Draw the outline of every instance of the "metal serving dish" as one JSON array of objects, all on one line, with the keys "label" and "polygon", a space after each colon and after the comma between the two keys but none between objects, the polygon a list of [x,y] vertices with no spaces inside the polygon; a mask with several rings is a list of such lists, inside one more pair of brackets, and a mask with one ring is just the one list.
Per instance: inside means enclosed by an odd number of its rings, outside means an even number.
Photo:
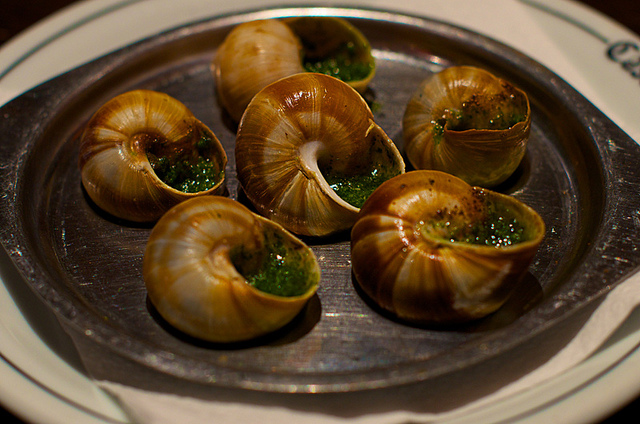
[{"label": "metal serving dish", "polygon": [[[108,55],[51,80],[11,101],[0,110],[0,232],[3,245],[24,279],[54,312],[86,358],[102,355],[104,363],[120,360],[142,373],[165,375],[184,381],[226,388],[246,388],[270,392],[348,392],[422,382],[473,366],[506,353],[557,327],[598,300],[638,268],[640,174],[637,170],[640,147],[574,89],[544,67],[508,47],[474,33],[436,21],[381,11],[344,8],[287,8],[243,13],[199,22],[160,34]],[[228,346],[203,343],[184,336],[165,325],[148,302],[141,274],[142,253],[151,227],[130,225],[104,216],[83,193],[77,162],[78,135],[93,112],[111,97],[136,87],[163,91],[181,100],[218,135],[228,152],[228,196],[244,201],[236,180],[234,153],[235,130],[217,103],[209,61],[231,27],[248,20],[320,13],[348,18],[370,39],[379,68],[367,96],[381,106],[375,111],[377,121],[402,149],[401,118],[410,95],[425,76],[451,65],[464,64],[480,66],[514,83],[529,94],[534,112],[529,150],[521,167],[498,191],[509,193],[535,208],[547,223],[547,234],[529,272],[509,302],[494,315],[472,324],[448,328],[418,328],[394,321],[380,313],[357,292],[350,271],[348,233],[327,239],[307,239],[320,259],[323,275],[320,290],[296,320],[281,331],[258,341]]]}]

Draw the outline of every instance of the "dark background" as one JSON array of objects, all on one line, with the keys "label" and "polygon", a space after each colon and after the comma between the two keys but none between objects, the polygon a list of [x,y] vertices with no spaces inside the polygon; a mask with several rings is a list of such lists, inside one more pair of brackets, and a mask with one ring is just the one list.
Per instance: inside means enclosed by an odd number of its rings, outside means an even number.
[{"label": "dark background", "polygon": [[[43,18],[79,0],[5,0],[0,10],[0,49],[2,44],[17,34]],[[636,33],[640,35],[640,2],[636,0],[583,0],[578,2],[586,4],[617,21]],[[606,419],[602,424],[635,423],[640,422],[640,398]],[[0,422],[7,424],[23,423],[0,405]],[[640,370],[638,370],[638,377],[640,380]],[[12,405],[5,405],[10,409]],[[563,424],[561,423],[549,423],[553,424]]]}]

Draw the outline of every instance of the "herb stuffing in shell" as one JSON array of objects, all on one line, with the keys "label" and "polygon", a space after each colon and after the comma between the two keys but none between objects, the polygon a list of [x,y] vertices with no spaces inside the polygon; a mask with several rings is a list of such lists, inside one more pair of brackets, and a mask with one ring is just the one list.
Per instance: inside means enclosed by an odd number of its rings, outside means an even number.
[{"label": "herb stuffing in shell", "polygon": [[320,269],[313,251],[300,240],[277,224],[254,213],[238,202],[222,196],[202,196],[185,201],[168,211],[153,228],[145,249],[143,264],[143,276],[150,300],[163,318],[176,329],[199,339],[221,343],[245,341],[266,335],[284,326],[297,316],[316,291],[320,280]]},{"label": "herb stuffing in shell", "polygon": [[304,16],[281,19],[268,19],[245,22],[233,28],[218,49],[212,63],[218,97],[227,112],[235,122],[239,122],[246,107],[254,96],[266,86],[282,78],[303,72],[322,73],[338,78],[351,86],[359,92],[364,93],[375,74],[375,60],[371,52],[371,47],[365,36],[346,19],[326,16]]},{"label": "herb stuffing in shell", "polygon": [[531,127],[531,111],[527,94],[505,80],[501,79],[482,69],[468,66],[449,67],[425,79],[408,102],[403,119],[403,135],[406,155],[414,168],[440,170],[457,176],[470,184],[485,187],[493,187],[503,182],[515,172],[525,155]]},{"label": "herb stuffing in shell", "polygon": [[266,87],[255,96],[245,111],[237,132],[235,154],[238,179],[245,194],[260,214],[279,223],[293,233],[310,236],[325,236],[350,229],[357,217],[359,209],[364,200],[383,181],[404,172],[404,161],[395,144],[374,121],[371,111],[363,98],[349,85],[333,77],[315,73],[300,73],[280,80]]},{"label": "herb stuffing in shell", "polygon": [[204,133],[195,138],[189,137],[191,140],[190,145],[180,147],[159,136],[152,137],[148,145],[147,156],[152,167],[157,176],[164,182],[175,189],[187,193],[196,193],[210,190],[220,183],[224,176],[224,171],[216,161],[211,159],[211,153],[216,145],[214,141],[208,134]]},{"label": "herb stuffing in shell", "polygon": [[479,319],[495,311],[502,306],[527,270],[544,236],[545,227],[541,217],[532,209],[513,197],[468,184],[456,177],[439,171],[411,171],[386,181],[367,199],[351,232],[351,257],[353,271],[359,286],[379,307],[403,320],[420,324],[449,324]]},{"label": "herb stuffing in shell", "polygon": [[227,158],[225,151],[213,132],[193,115],[185,105],[167,94],[148,90],[133,90],[114,97],[99,108],[88,122],[80,140],[79,165],[83,185],[88,195],[98,207],[115,217],[134,222],[154,222],[174,205],[191,197],[207,194],[217,194],[223,190],[224,174]]}]

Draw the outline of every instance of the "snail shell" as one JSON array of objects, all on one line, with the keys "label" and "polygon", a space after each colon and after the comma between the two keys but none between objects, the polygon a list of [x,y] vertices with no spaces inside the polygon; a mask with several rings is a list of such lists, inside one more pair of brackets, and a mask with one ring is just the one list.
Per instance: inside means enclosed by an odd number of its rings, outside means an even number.
[{"label": "snail shell", "polygon": [[[279,223],[292,232],[304,235],[323,236],[350,228],[355,221],[360,205],[347,202],[330,186],[328,180],[337,185],[353,185],[358,193],[368,194],[383,181],[404,172],[404,162],[394,143],[374,121],[372,113],[363,98],[351,87],[336,78],[317,73],[303,73],[284,78],[266,87],[255,96],[247,108],[239,125],[235,152],[238,178],[247,197],[261,214]],[[372,180],[373,184],[356,186],[357,179]]]},{"label": "snail shell", "polygon": [[[135,90],[117,96],[100,107],[87,124],[80,141],[79,164],[83,185],[87,193],[97,206],[114,216],[134,222],[153,222],[171,207],[184,200],[198,195],[218,193],[222,189],[227,156],[218,139],[203,123],[198,120],[184,104],[166,94],[147,90]],[[198,181],[203,184],[204,190],[187,192],[167,184],[157,175],[150,161],[150,156],[171,163],[176,157],[209,169]]]},{"label": "snail shell", "polygon": [[[239,202],[220,196],[203,196],[187,200],[170,209],[155,225],[146,246],[143,263],[143,275],[149,298],[162,317],[177,329],[199,339],[215,342],[234,342],[252,339],[280,328],[292,320],[316,292],[320,277],[320,270],[315,256],[311,249],[277,224],[251,212]],[[252,276],[266,275],[263,284],[274,280],[283,284],[267,288],[269,292],[261,290],[259,283],[250,284]],[[266,267],[279,254],[272,268]]]},{"label": "snail shell", "polygon": [[439,170],[458,176],[470,184],[491,187],[503,182],[514,172],[524,157],[531,127],[531,112],[527,94],[505,81],[486,71],[475,67],[460,66],[448,68],[426,79],[408,102],[403,120],[403,134],[406,156],[415,169],[430,169]]},{"label": "snail shell", "polygon": [[305,64],[316,70],[316,63],[332,57],[342,61],[352,69],[358,69],[361,73],[351,75],[344,72],[334,72],[334,76],[341,77],[362,94],[375,74],[375,62],[371,52],[371,46],[363,34],[347,21],[341,18],[314,16],[250,21],[239,25],[232,29],[218,49],[212,63],[218,95],[221,103],[235,122],[239,121],[245,108],[256,93],[269,84],[281,78],[306,71]]},{"label": "snail shell", "polygon": [[[526,272],[543,238],[545,230],[544,222],[534,210],[513,197],[470,185],[458,178],[439,171],[418,170],[405,173],[382,184],[365,203],[352,230],[351,260],[354,274],[359,285],[368,296],[383,309],[407,321],[418,323],[456,323],[481,318],[493,312],[503,305],[516,284]],[[499,229],[493,232],[491,225]]]}]

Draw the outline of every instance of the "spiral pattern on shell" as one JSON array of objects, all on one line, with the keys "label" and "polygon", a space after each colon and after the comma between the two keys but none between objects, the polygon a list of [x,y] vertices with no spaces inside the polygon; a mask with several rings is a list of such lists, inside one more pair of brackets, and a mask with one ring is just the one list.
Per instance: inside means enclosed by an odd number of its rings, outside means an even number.
[{"label": "spiral pattern on shell", "polygon": [[271,19],[247,22],[235,27],[220,46],[213,61],[213,69],[215,77],[218,96],[222,104],[233,119],[238,122],[249,102],[258,91],[267,85],[283,77],[304,71],[300,54],[302,47],[298,39],[288,26],[279,20]]},{"label": "spiral pattern on shell", "polygon": [[449,67],[425,79],[409,101],[403,119],[403,134],[406,155],[414,168],[439,170],[458,176],[470,184],[486,187],[496,186],[512,175],[521,162],[525,154],[531,127],[531,111],[527,95],[516,87],[484,70],[468,66]]},{"label": "spiral pattern on shell", "polygon": [[[239,202],[220,196],[202,196],[180,203],[165,214],[153,229],[146,246],[143,264],[143,276],[150,300],[163,318],[174,327],[189,335],[204,340],[223,343],[249,340],[273,332],[290,322],[316,292],[320,277],[320,269],[315,256],[311,249],[277,224],[251,212]],[[282,279],[282,286],[270,287],[268,292],[248,282],[252,275],[271,271],[270,277]],[[277,263],[269,265],[272,256],[277,253]],[[282,272],[284,276],[274,277],[274,272]],[[273,268],[260,269],[265,264]]]},{"label": "spiral pattern on shell", "polygon": [[255,96],[244,114],[239,126],[236,142],[236,161],[238,177],[244,192],[259,212],[297,234],[323,236],[350,228],[357,217],[359,207],[347,202],[336,193],[326,180],[353,181],[360,176],[370,179],[372,174],[379,182],[404,172],[404,162],[394,143],[374,121],[372,113],[363,98],[352,88],[340,80],[322,74],[304,73],[284,78],[268,86]]},{"label": "spiral pattern on shell", "polygon": [[502,306],[517,283],[526,272],[544,236],[545,228],[542,218],[532,209],[513,197],[466,184],[458,178],[439,171],[411,171],[383,183],[365,203],[351,233],[351,254],[353,271],[357,282],[367,296],[383,309],[404,320],[419,323],[456,323],[484,317]]},{"label": "spiral pattern on shell", "polygon": [[[135,90],[117,96],[106,103],[91,117],[80,139],[79,164],[83,185],[88,195],[98,207],[116,217],[135,222],[153,222],[171,207],[184,200],[198,195],[219,193],[222,189],[227,156],[219,141],[210,129],[196,118],[186,106],[167,94],[146,90]],[[149,153],[161,158],[184,157],[191,161],[203,160],[212,176],[204,191],[189,193],[170,186],[156,174],[149,159]]]}]

